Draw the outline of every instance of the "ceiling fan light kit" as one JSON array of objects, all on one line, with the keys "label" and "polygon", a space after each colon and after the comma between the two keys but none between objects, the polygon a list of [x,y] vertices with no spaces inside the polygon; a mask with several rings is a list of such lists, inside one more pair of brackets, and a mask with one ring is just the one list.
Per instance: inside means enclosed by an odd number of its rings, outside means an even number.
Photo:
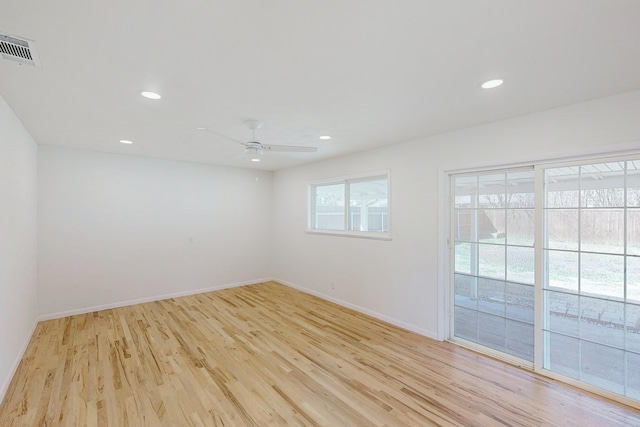
[{"label": "ceiling fan light kit", "polygon": [[260,157],[263,155],[264,151],[263,145],[256,141],[251,141],[246,143],[245,144],[245,152],[252,162],[257,162],[261,161]]}]

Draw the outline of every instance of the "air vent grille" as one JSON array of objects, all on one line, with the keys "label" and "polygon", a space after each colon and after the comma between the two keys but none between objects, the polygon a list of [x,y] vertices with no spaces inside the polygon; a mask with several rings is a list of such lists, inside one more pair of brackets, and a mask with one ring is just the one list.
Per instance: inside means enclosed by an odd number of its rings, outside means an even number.
[{"label": "air vent grille", "polygon": [[3,34],[0,34],[0,53],[2,58],[34,66],[39,66],[39,61],[34,42]]}]

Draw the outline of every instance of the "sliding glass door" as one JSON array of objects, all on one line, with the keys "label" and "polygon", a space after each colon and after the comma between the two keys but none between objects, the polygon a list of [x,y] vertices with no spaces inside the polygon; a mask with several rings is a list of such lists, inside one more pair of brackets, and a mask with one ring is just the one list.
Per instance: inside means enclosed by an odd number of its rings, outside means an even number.
[{"label": "sliding glass door", "polygon": [[534,191],[534,174],[531,170],[459,176],[454,178],[454,287],[454,336],[532,362],[534,347],[534,220]]},{"label": "sliding glass door", "polygon": [[[600,161],[532,165],[528,168],[451,175],[451,258],[452,262],[450,339],[519,360],[526,366],[535,366],[552,376],[574,380],[640,401],[640,159],[631,157]],[[541,240],[534,245],[534,236]]]}]

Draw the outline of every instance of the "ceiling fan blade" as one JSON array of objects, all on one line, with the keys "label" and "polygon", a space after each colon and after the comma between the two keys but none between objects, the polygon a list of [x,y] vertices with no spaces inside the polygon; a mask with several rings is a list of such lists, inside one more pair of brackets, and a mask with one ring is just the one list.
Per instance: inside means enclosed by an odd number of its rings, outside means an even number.
[{"label": "ceiling fan blade", "polygon": [[262,144],[255,140],[255,130],[261,127],[262,123],[256,120],[247,121],[247,125],[254,131],[254,140],[243,142],[217,132],[208,128],[197,128],[200,130],[244,146],[246,151],[250,149],[252,150],[259,151],[261,155],[263,151],[286,152],[317,152],[318,148],[316,147],[302,146],[276,145],[272,145]]},{"label": "ceiling fan blade", "polygon": [[219,133],[210,129],[206,128],[199,128],[199,130],[204,131],[210,134],[220,137],[229,141],[237,143],[242,145],[246,145],[246,143],[235,139],[221,133]]},{"label": "ceiling fan blade", "polygon": [[278,145],[269,145],[263,144],[263,148],[268,151],[289,152],[317,152],[317,147],[296,146]]}]

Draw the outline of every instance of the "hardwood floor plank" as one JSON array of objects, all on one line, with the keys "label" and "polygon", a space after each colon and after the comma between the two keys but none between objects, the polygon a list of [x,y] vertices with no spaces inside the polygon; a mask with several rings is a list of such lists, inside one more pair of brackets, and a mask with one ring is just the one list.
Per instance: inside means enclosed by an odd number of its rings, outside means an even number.
[{"label": "hardwood floor plank", "polygon": [[581,391],[456,346],[426,338],[274,282],[260,284],[52,320],[39,324],[0,408],[0,427],[40,426],[195,426],[521,426],[640,426],[640,411]]}]

